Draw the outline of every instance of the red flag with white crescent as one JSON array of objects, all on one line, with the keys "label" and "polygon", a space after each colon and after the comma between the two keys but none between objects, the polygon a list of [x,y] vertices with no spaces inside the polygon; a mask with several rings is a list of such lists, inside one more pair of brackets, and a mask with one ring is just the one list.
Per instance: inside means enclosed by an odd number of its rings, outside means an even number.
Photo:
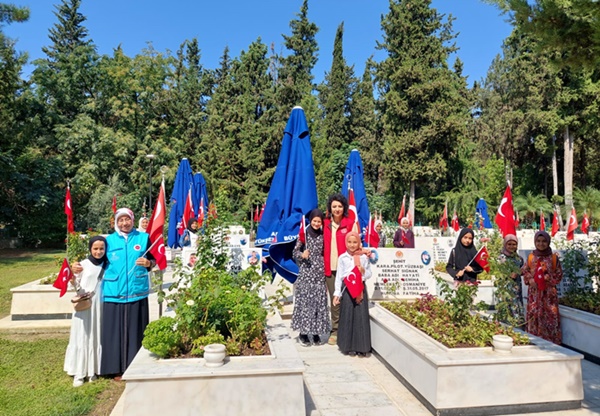
[{"label": "red flag with white crescent", "polygon": [[405,201],[406,195],[404,195],[403,198],[400,212],[398,218],[398,222],[399,226],[401,224],[401,220],[405,215]]},{"label": "red flag with white crescent", "polygon": [[349,191],[349,196],[348,201],[349,205],[348,216],[353,222],[355,225],[356,223],[356,229],[360,230],[360,227],[358,223],[358,217],[355,198],[353,189],[351,188]]},{"label": "red flag with white crescent", "polygon": [[558,218],[558,214],[555,209],[553,212],[553,217],[551,233],[551,237],[554,237],[559,230],[560,228]]},{"label": "red flag with white crescent", "polygon": [[367,243],[367,247],[372,247],[376,248],[379,247],[380,239],[379,235],[376,230],[375,227],[375,218],[370,216],[369,225],[367,231],[367,235],[366,239]]},{"label": "red flag with white crescent", "polygon": [[474,260],[476,262],[487,272],[491,271],[490,270],[490,267],[488,259],[489,259],[489,254],[485,245],[479,251],[475,257]]},{"label": "red flag with white crescent", "polygon": [[298,238],[303,244],[306,244],[306,233],[305,229],[306,225],[305,221],[305,217],[306,216],[302,215],[301,221],[299,229],[299,233]]},{"label": "red flag with white crescent", "polygon": [[567,231],[567,238],[565,238],[569,241],[574,239],[574,231],[577,229],[578,225],[575,208],[573,207],[572,206],[571,216],[570,214],[569,221]]},{"label": "red flag with white crescent", "polygon": [[164,179],[159,190],[159,195],[151,217],[148,224],[147,228],[150,240],[151,247],[149,251],[156,261],[157,266],[162,270],[166,269],[167,265],[167,261],[165,253],[164,237],[163,235],[164,229],[166,208],[165,195],[165,190]]},{"label": "red flag with white crescent", "polygon": [[262,219],[262,218],[265,208],[266,203],[262,205],[262,206],[258,220],[259,223]]},{"label": "red flag with white crescent", "polygon": [[540,216],[540,229],[541,231],[545,231],[545,218],[543,212],[544,211],[541,211]]},{"label": "red flag with white crescent", "polygon": [[254,214],[253,221],[255,222],[259,222],[259,207],[257,204]]},{"label": "red flag with white crescent", "polygon": [[503,237],[509,234],[516,235],[515,214],[513,206],[513,202],[511,190],[510,186],[507,186],[503,197],[498,208],[497,213],[495,217],[495,221],[498,226]]},{"label": "red flag with white crescent", "polygon": [[178,231],[181,236],[186,228],[187,230],[188,223],[190,219],[194,217],[194,213],[191,188],[190,187],[184,208],[183,214],[180,227]]},{"label": "red flag with white crescent", "polygon": [[451,227],[454,231],[458,232],[460,228],[458,217],[456,211],[456,209],[453,214],[451,225]]},{"label": "red flag with white crescent", "polygon": [[68,288],[69,281],[73,278],[73,274],[71,270],[70,266],[66,258],[64,258],[61,268],[56,280],[53,284],[53,287],[60,289],[60,293],[59,297],[64,296]]},{"label": "red flag with white crescent", "polygon": [[112,207],[113,214],[116,214],[117,210],[117,202],[116,195],[113,196],[112,205],[111,209]]},{"label": "red flag with white crescent", "polygon": [[590,221],[588,217],[586,212],[584,212],[584,215],[581,226],[581,229],[584,234],[588,234],[589,231]]},{"label": "red flag with white crescent", "polygon": [[439,224],[440,228],[444,233],[448,228],[448,219],[447,204],[445,204],[444,207],[442,215]]},{"label": "red flag with white crescent", "polygon": [[356,265],[347,277],[346,276],[343,280],[350,295],[355,299],[363,292],[364,288],[364,284],[362,280],[362,275],[360,271]]},{"label": "red flag with white crescent", "polygon": [[67,215],[67,229],[68,233],[73,233],[75,232],[74,227],[73,212],[72,207],[72,201],[71,197],[70,188],[68,185],[67,188],[65,199],[64,213]]},{"label": "red flag with white crescent", "polygon": [[204,201],[202,196],[200,203],[200,206],[198,210],[198,223],[199,227],[202,227],[204,220],[205,216],[204,209]]}]

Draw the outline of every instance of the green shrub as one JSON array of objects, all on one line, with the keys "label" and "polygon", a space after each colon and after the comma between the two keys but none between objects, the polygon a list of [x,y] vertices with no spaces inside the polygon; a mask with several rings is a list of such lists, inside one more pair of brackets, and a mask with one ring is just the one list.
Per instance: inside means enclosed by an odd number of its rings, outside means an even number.
[{"label": "green shrub", "polygon": [[148,324],[144,333],[144,337],[142,344],[144,347],[162,358],[172,356],[178,354],[181,348],[181,334],[177,331],[176,320],[171,317],[164,316],[159,319]]}]

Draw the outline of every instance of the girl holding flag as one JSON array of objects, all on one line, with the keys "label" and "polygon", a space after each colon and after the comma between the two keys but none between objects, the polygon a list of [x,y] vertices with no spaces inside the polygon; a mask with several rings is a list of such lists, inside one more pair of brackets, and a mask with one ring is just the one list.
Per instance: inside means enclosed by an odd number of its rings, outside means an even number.
[{"label": "girl holding flag", "polygon": [[528,286],[527,321],[527,332],[557,344],[561,343],[562,337],[559,318],[558,297],[556,286],[562,281],[563,274],[562,267],[557,256],[550,247],[551,238],[546,231],[538,231],[534,237],[535,250],[529,256],[522,269],[524,283]]},{"label": "girl holding flag", "polygon": [[300,332],[299,341],[304,346],[311,346],[308,335],[312,334],[314,346],[321,344],[320,334],[329,334],[331,326],[328,308],[327,291],[325,280],[323,249],[323,235],[322,224],[325,216],[320,209],[313,209],[309,214],[309,224],[303,236],[302,231],[293,251],[293,257],[299,268],[299,274],[294,286],[294,307],[291,324],[292,329]]},{"label": "girl holding flag", "polygon": [[470,228],[465,227],[461,229],[456,243],[450,254],[446,268],[447,273],[451,275],[455,281],[464,282],[468,281],[474,284],[477,280],[477,275],[483,271],[483,268],[475,261],[478,251],[475,247],[473,242],[474,238],[474,231]]},{"label": "girl holding flag", "polygon": [[107,243],[105,238],[101,236],[94,236],[89,239],[89,256],[80,263],[79,271],[74,277],[73,283],[76,288],[78,296],[86,296],[91,298],[92,302],[91,308],[73,312],[69,342],[65,355],[64,370],[68,375],[73,376],[73,386],[78,387],[84,384],[85,378],[88,377],[90,382],[95,380],[96,374],[100,374],[100,361],[101,357],[100,332],[102,305],[102,279],[107,263]]},{"label": "girl holding flag", "polygon": [[367,290],[363,282],[372,276],[369,259],[362,250],[360,235],[356,232],[352,231],[347,233],[345,238],[346,252],[340,255],[338,262],[338,271],[335,282],[334,305],[341,305],[340,317],[337,344],[342,353],[352,356],[357,355],[364,358],[371,350],[370,322]]},{"label": "girl holding flag", "polygon": [[518,239],[514,234],[509,234],[504,237],[502,251],[498,259],[500,266],[500,271],[505,275],[506,281],[505,286],[507,293],[508,308],[513,319],[519,326],[524,322],[525,318],[524,309],[522,298],[522,286],[521,269],[524,263],[523,259],[518,253]]},{"label": "girl holding flag", "polygon": [[415,248],[415,240],[413,231],[409,229],[410,225],[409,217],[403,217],[401,220],[399,229],[396,232],[394,236],[393,243],[394,247],[399,248]]}]

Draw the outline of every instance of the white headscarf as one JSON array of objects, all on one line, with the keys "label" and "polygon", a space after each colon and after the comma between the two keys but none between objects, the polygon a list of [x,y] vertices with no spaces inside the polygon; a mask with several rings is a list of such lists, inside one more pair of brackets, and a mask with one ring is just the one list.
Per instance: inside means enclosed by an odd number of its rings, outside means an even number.
[{"label": "white headscarf", "polygon": [[123,216],[125,215],[130,217],[133,223],[134,219],[134,213],[128,208],[121,208],[116,211],[115,216],[114,226],[115,230],[119,235],[125,237],[123,238],[127,238],[128,233],[126,233],[122,232],[118,226],[118,219]]}]

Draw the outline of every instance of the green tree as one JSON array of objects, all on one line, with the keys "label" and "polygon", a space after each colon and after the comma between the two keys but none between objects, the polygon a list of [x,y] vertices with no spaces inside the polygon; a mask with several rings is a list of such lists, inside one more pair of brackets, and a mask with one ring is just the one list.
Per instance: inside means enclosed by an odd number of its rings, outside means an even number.
[{"label": "green tree", "polygon": [[381,129],[383,144],[382,166],[391,190],[397,202],[410,184],[411,198],[414,202],[416,184],[431,190],[438,188],[446,178],[448,167],[447,161],[455,156],[457,143],[466,132],[465,128],[469,117],[465,81],[460,74],[448,67],[448,56],[457,50],[452,41],[455,36],[452,32],[452,16],[444,22],[444,17],[432,8],[429,0],[408,0],[404,1],[390,1],[390,11],[382,18],[383,40],[377,47],[387,52],[387,57],[376,66],[375,79],[379,94],[378,107],[381,114]]},{"label": "green tree", "polygon": [[541,50],[553,52],[552,56],[555,64],[563,68],[568,67],[576,69],[597,67],[600,62],[600,27],[598,23],[600,19],[600,9],[596,1],[584,0],[483,0],[496,5],[506,12],[510,12],[513,23],[540,40],[538,47]]}]

